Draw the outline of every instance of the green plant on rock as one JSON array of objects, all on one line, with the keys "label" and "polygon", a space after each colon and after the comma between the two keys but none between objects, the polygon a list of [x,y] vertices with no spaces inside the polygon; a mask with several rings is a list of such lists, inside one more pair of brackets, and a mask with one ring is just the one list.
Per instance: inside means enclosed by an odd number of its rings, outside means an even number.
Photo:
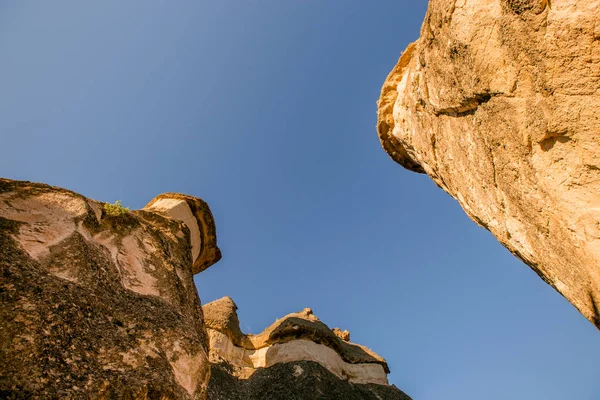
[{"label": "green plant on rock", "polygon": [[104,204],[104,209],[107,215],[112,216],[120,216],[126,214],[130,211],[128,207],[123,207],[120,200],[117,200],[114,204],[110,204],[108,203]]}]

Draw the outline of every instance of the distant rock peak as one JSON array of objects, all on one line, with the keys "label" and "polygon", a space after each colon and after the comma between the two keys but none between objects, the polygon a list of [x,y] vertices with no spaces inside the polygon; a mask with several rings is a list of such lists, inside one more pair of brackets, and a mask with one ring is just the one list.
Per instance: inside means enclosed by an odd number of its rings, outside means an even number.
[{"label": "distant rock peak", "polygon": [[349,333],[331,329],[317,318],[309,308],[284,316],[258,334],[245,334],[241,332],[235,304],[228,296],[202,306],[209,335],[210,359],[216,363],[224,361],[240,368],[239,377],[249,377],[257,368],[274,366],[275,364],[296,361],[315,361],[340,378],[355,383],[371,383],[387,385],[387,375],[389,369],[385,360],[366,347],[349,342]]}]

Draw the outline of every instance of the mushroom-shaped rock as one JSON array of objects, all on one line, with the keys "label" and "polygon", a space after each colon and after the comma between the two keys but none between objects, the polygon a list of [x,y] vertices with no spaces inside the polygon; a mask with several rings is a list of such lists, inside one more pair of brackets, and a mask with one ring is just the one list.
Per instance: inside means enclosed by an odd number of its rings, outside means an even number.
[{"label": "mushroom-shaped rock", "polygon": [[207,203],[200,198],[178,193],[165,193],[156,197],[147,204],[143,209],[152,212],[157,213],[182,221],[188,228],[190,232],[190,236],[193,265],[193,273],[199,273],[206,269],[221,259],[221,250],[217,247],[215,222]]}]

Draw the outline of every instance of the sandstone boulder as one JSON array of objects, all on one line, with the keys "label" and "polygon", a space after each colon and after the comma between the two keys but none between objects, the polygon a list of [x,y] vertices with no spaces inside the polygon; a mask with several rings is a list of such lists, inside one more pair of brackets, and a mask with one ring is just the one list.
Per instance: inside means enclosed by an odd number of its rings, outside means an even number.
[{"label": "sandstone boulder", "polygon": [[420,38],[407,48],[383,85],[379,104],[378,132],[384,148],[393,159],[408,169],[429,175],[435,183],[458,201],[469,217],[492,233],[498,240],[566,298],[591,322],[600,328],[600,24],[600,0],[450,0],[430,0]]}]

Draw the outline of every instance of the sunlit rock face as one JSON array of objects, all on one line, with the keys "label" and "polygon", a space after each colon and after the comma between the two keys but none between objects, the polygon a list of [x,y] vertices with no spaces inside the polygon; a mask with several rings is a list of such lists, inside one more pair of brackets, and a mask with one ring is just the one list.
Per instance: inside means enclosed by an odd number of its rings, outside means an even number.
[{"label": "sunlit rock face", "polygon": [[144,210],[164,215],[183,222],[190,229],[190,236],[193,266],[192,270],[194,274],[201,272],[221,259],[221,253],[216,244],[216,230],[214,220],[207,203],[198,198],[178,193],[165,193],[158,196],[145,206]]},{"label": "sunlit rock face", "polygon": [[193,280],[194,273],[206,268],[219,259],[213,220],[208,207],[199,199],[177,194],[161,195],[142,210],[109,216],[103,204],[66,190],[41,184],[0,179],[0,293],[2,297],[0,339],[0,398],[176,399],[205,399],[209,376],[208,339],[204,326],[202,309]]},{"label": "sunlit rock face", "polygon": [[600,27],[600,0],[431,0],[419,39],[408,47],[383,85],[379,106],[378,132],[383,146],[393,159],[408,169],[428,174],[436,184],[457,200],[471,218],[494,234],[497,239],[572,303],[591,322],[600,327]]},{"label": "sunlit rock face", "polygon": [[209,267],[220,259],[213,218],[207,205],[200,199],[176,193],[165,193],[155,198],[141,210],[129,211],[92,200],[70,191],[42,184],[0,179],[0,293],[2,297],[0,337],[0,397],[42,399],[255,399],[278,398],[410,399],[387,381],[387,362],[367,348],[351,343],[349,331],[331,330],[307,309],[284,317],[257,335],[247,335],[241,332],[234,302],[228,297],[206,305],[206,319],[193,280],[193,275]]},{"label": "sunlit rock face", "polygon": [[[367,348],[347,341],[338,336],[349,337],[349,333],[330,329],[307,309],[299,313],[286,315],[257,335],[245,334],[240,330],[235,304],[230,298],[226,297],[204,305],[205,321],[209,337],[211,369],[212,373],[208,391],[208,399],[254,399],[277,398],[313,399],[318,397],[353,399],[410,399],[396,387],[388,385],[387,376],[389,370],[385,360]],[[268,397],[276,393],[280,397]]]}]

